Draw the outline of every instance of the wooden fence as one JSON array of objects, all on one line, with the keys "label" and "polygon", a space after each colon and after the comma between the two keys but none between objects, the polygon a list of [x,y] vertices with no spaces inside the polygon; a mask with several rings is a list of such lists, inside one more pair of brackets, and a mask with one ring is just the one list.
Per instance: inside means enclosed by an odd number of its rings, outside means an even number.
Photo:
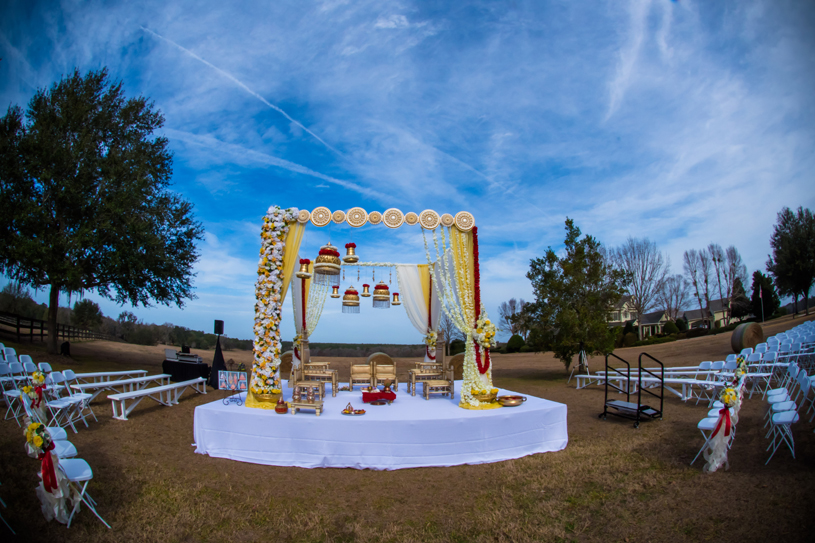
[{"label": "wooden fence", "polygon": [[[26,339],[33,343],[36,339],[43,342],[48,335],[47,322],[42,320],[25,317],[10,313],[0,312],[0,333],[15,335],[18,343]],[[97,339],[110,340],[114,339],[113,337],[86,329],[79,328],[69,325],[57,323],[57,339]]]}]

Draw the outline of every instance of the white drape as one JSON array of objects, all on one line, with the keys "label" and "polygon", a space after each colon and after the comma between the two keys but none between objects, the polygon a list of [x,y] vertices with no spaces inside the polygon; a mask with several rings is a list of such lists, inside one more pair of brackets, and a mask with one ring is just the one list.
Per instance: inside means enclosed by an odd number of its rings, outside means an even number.
[{"label": "white drape", "polygon": [[[409,319],[414,326],[423,336],[429,332],[428,325],[428,304],[422,283],[422,276],[417,265],[397,265],[396,267],[401,299]],[[430,322],[433,330],[438,330],[440,303],[431,283],[430,288]],[[429,363],[430,359],[425,353],[425,361]]]}]

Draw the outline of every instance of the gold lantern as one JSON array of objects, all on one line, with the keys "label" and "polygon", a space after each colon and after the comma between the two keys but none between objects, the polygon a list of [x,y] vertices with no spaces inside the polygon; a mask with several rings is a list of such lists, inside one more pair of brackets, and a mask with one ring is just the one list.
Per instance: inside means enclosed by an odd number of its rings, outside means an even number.
[{"label": "gold lantern", "polygon": [[397,305],[401,305],[401,302],[399,298],[399,294],[398,292],[394,292],[393,295],[392,305],[399,306]]},{"label": "gold lantern", "polygon": [[373,308],[390,308],[390,294],[388,285],[383,282],[380,282],[375,286],[373,294]]},{"label": "gold lantern", "polygon": [[306,279],[311,278],[312,274],[308,272],[308,267],[311,262],[309,259],[300,259],[300,267],[299,271],[295,274],[297,278]]},{"label": "gold lantern", "polygon": [[360,313],[360,304],[359,300],[360,300],[358,293],[353,286],[347,289],[344,294],[342,304],[342,313]]},{"label": "gold lantern", "polygon": [[359,257],[355,253],[356,244],[352,242],[353,243],[347,243],[345,246],[347,253],[342,259],[345,263],[349,264],[353,264],[359,262]]},{"label": "gold lantern", "polygon": [[313,267],[314,281],[319,284],[327,284],[339,286],[340,282],[341,263],[339,253],[336,248],[329,243],[321,248]]},{"label": "gold lantern", "polygon": [[332,292],[330,296],[333,298],[338,298],[340,297],[339,290],[339,286],[332,286]]},{"label": "gold lantern", "polygon": [[371,294],[369,290],[370,286],[369,284],[363,284],[363,291],[361,295],[363,297],[371,297]]}]

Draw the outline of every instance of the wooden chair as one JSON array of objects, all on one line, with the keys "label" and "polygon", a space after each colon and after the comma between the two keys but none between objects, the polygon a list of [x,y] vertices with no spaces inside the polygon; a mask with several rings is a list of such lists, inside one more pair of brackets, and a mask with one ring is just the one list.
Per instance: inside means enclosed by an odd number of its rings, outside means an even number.
[{"label": "wooden chair", "polygon": [[373,386],[373,377],[372,366],[369,364],[354,364],[350,366],[349,390],[353,391],[354,385],[358,385],[366,387],[369,386]]},{"label": "wooden chair", "polygon": [[315,381],[332,383],[332,397],[336,397],[338,389],[338,375],[337,370],[330,369],[330,362],[311,362],[300,365],[302,366],[302,381]]},{"label": "wooden chair", "polygon": [[455,397],[454,390],[454,371],[451,369],[448,370],[442,379],[428,380],[422,381],[423,387],[423,395],[426,400],[429,400],[431,394],[440,394],[447,397],[448,393],[451,400]]},{"label": "wooden chair", "polygon": [[408,370],[409,375],[409,379],[407,383],[408,391],[410,393],[414,396],[416,395],[416,383],[428,380],[436,380],[444,378],[442,363],[434,361],[435,362],[426,362],[422,361],[417,363],[416,367]]},{"label": "wooden chair", "polygon": [[460,353],[453,356],[448,360],[447,365],[448,368],[453,370],[453,376],[454,380],[463,380],[463,373],[464,353]]},{"label": "wooden chair", "polygon": [[384,353],[378,352],[369,356],[367,360],[372,369],[374,386],[382,385],[387,380],[393,381],[392,387],[393,391],[398,391],[398,382],[396,374],[396,368],[395,364],[390,356]]},{"label": "wooden chair", "polygon": [[294,378],[293,380],[292,369],[293,351],[285,351],[281,356],[281,363],[279,369],[279,373],[281,381],[287,374],[289,376],[288,381],[288,387],[292,389]]}]

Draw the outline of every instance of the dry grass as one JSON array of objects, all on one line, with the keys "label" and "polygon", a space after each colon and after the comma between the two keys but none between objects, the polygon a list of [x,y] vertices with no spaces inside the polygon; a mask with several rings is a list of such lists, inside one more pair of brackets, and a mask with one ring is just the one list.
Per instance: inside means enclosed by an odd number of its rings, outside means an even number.
[{"label": "dry grass", "polygon": [[[501,541],[812,541],[815,440],[810,423],[802,422],[795,429],[797,461],[782,449],[766,468],[762,402],[754,397],[743,409],[729,471],[704,476],[699,465],[687,466],[702,443],[695,425],[707,410],[671,397],[666,400],[665,419],[642,424],[636,431],[627,420],[598,420],[604,393],[598,388],[577,391],[567,380],[561,363],[546,355],[495,355],[495,379],[502,387],[568,404],[570,442],[565,450],[492,464],[403,470],[391,472],[344,469],[307,469],[261,466],[193,454],[193,407],[221,397],[221,393],[187,396],[173,409],[142,403],[125,423],[111,419],[109,402],[98,401],[93,405],[100,422],[69,437],[96,473],[89,488],[113,530],[108,530],[87,511],[81,512],[70,529],[43,520],[34,491],[37,465],[22,452],[22,433],[13,422],[0,423],[0,495],[10,506],[2,512],[25,541]],[[146,348],[100,342],[72,344],[75,371],[159,366],[162,348]],[[672,366],[723,358],[729,351],[729,334],[649,347],[647,351]],[[789,327],[790,318],[767,327],[770,334]],[[622,349],[616,353],[635,362],[639,349]],[[62,359],[37,353],[36,360],[50,359],[56,367],[65,367]],[[19,345],[18,352],[32,351],[28,345]],[[338,360],[341,368],[354,360]],[[600,361],[592,360],[592,369],[599,369]],[[397,360],[401,368],[412,362]]]}]

